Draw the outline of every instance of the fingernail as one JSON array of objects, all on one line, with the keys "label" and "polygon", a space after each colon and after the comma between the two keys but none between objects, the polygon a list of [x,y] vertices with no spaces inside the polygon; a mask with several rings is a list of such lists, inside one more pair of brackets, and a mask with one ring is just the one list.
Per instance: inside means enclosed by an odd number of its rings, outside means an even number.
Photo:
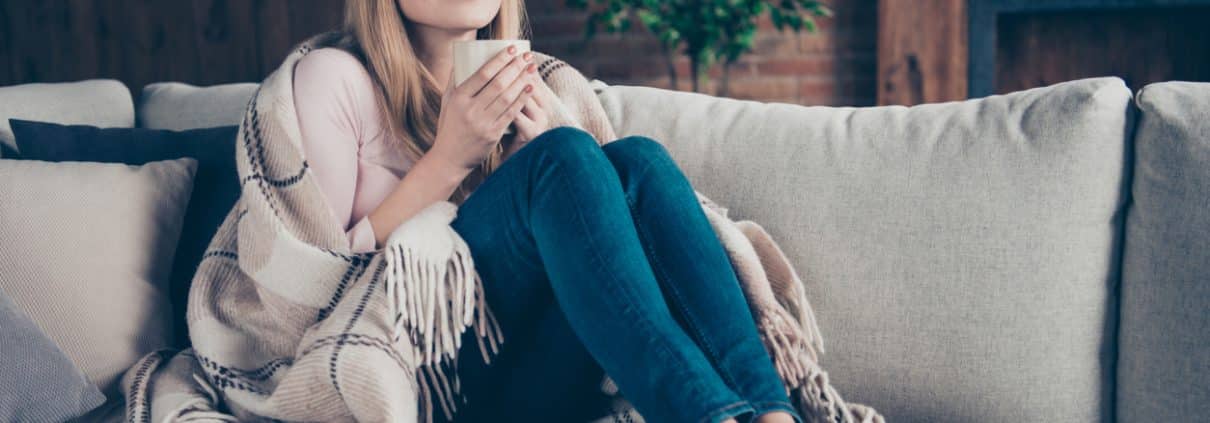
[{"label": "fingernail", "polygon": [[527,93],[529,93],[533,91],[533,85],[526,85],[525,89],[523,90]]},{"label": "fingernail", "polygon": [[507,50],[509,54],[515,55],[517,50],[516,46],[514,46],[510,45]]},{"label": "fingernail", "polygon": [[526,70],[528,73],[532,73],[536,72],[537,66],[534,64],[529,64],[531,65],[527,66]]},{"label": "fingernail", "polygon": [[531,61],[533,57],[532,53],[530,52],[526,52],[523,56],[526,61]]}]

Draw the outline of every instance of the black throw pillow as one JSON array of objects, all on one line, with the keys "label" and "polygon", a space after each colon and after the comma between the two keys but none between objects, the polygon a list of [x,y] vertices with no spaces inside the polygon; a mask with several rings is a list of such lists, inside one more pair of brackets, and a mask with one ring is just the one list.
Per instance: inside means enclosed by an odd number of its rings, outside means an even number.
[{"label": "black throw pillow", "polygon": [[234,148],[238,128],[233,126],[177,131],[134,128],[100,128],[83,125],[66,125],[10,119],[20,158],[28,160],[59,161],[83,161],[141,165],[149,162],[189,157],[198,161],[193,190],[186,212],[169,282],[169,293],[173,309],[176,344],[182,347],[189,346],[185,313],[188,293],[192,278],[210,241],[240,195],[240,186],[236,169]]}]

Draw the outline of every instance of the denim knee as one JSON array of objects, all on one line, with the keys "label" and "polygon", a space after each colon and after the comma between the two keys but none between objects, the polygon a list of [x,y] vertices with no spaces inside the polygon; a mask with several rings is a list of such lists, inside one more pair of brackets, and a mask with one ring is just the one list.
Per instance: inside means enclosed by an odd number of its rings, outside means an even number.
[{"label": "denim knee", "polygon": [[586,131],[572,127],[564,126],[551,129],[541,134],[520,150],[546,155],[558,161],[567,161],[598,160],[604,158],[599,144],[595,138]]},{"label": "denim knee", "polygon": [[650,138],[639,136],[629,136],[606,144],[601,147],[620,173],[626,173],[634,175],[641,175],[649,168],[657,166],[668,169],[673,168],[677,165],[667,150],[661,143]]}]

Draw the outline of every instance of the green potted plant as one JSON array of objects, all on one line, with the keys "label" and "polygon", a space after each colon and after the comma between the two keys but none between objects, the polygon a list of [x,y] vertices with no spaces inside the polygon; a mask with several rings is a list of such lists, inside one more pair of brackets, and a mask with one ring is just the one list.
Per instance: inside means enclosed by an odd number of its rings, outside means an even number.
[{"label": "green potted plant", "polygon": [[709,69],[719,63],[724,65],[720,94],[726,94],[731,66],[745,53],[751,50],[757,30],[758,19],[767,14],[778,31],[790,29],[797,33],[805,30],[813,33],[816,29],[815,18],[830,16],[831,12],[821,1],[815,0],[567,0],[568,6],[590,11],[585,37],[590,40],[600,28],[613,33],[621,33],[630,29],[632,21],[636,20],[646,27],[659,41],[666,59],[671,85],[677,87],[677,74],[673,59],[674,52],[688,56],[693,91],[700,92],[702,79],[708,74]]}]

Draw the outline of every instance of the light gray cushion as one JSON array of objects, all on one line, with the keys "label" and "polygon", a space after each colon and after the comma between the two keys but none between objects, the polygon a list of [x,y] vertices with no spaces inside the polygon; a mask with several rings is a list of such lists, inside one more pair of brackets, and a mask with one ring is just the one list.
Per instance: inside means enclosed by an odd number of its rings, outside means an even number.
[{"label": "light gray cushion", "polygon": [[1210,417],[1210,84],[1174,82],[1150,85],[1139,92],[1137,103],[1141,111],[1139,131],[1136,136],[1136,162],[1133,175],[1132,205],[1128,213],[1126,247],[1123,266],[1119,370],[1117,392],[1119,420],[1125,422],[1162,421],[1196,421]]},{"label": "light gray cushion", "polygon": [[167,281],[197,161],[187,158],[135,166],[81,162],[50,163],[41,161],[0,159],[0,270],[0,287],[84,372],[108,397],[120,396],[117,384],[119,376],[143,354],[171,345],[171,312],[167,296]]},{"label": "light gray cushion", "polygon": [[15,149],[15,142],[8,120],[12,118],[66,124],[82,124],[103,127],[132,127],[134,123],[134,110],[130,92],[121,82],[114,80],[87,80],[68,83],[42,83],[0,87],[0,150]]},{"label": "light gray cushion", "polygon": [[148,84],[143,90],[138,109],[139,127],[155,129],[183,130],[221,126],[239,125],[243,117],[247,105],[259,85],[255,83],[242,83],[200,87],[174,82]]},{"label": "light gray cushion", "polygon": [[765,226],[796,265],[818,314],[827,351],[821,362],[846,399],[874,406],[892,422],[941,422],[1102,421],[1112,414],[1113,334],[1124,190],[1123,172],[1131,93],[1120,79],[1082,80],[986,99],[911,107],[847,108],[807,107],[738,101],[647,88],[611,87],[601,93],[602,102],[621,135],[646,134],[664,143],[698,189],[732,211],[732,218],[751,219]]},{"label": "light gray cushion", "polygon": [[61,421],[82,416],[102,404],[106,399],[83,373],[38,327],[26,314],[16,307],[8,296],[0,289],[0,421],[11,422],[41,422]]}]

